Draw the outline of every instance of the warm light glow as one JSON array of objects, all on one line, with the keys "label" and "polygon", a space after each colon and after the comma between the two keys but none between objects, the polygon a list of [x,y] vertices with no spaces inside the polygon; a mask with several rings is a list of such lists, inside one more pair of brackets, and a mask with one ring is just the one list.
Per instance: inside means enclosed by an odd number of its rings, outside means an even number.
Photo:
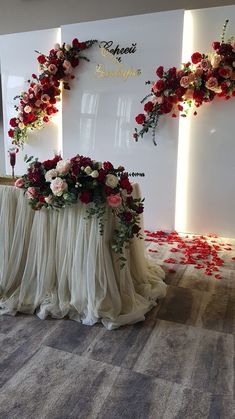
[{"label": "warm light glow", "polygon": [[[187,224],[187,204],[188,182],[189,157],[190,135],[190,128],[191,118],[190,114],[185,118],[181,117],[179,123],[178,151],[177,168],[176,200],[175,221],[175,229],[180,232],[185,232]],[[192,53],[193,35],[193,22],[192,13],[189,11],[185,11],[184,16],[183,41],[182,48],[182,62],[188,62],[190,58]]]},{"label": "warm light glow", "polygon": [[[58,131],[57,136],[57,150],[54,151],[58,153],[61,153],[62,157],[63,155],[63,151],[62,146],[63,148],[62,133],[62,93],[61,95],[61,101],[57,102],[56,105],[58,111],[53,118],[52,121],[57,127]],[[58,28],[57,35],[56,43],[59,43],[61,46],[61,30],[62,29]],[[62,87],[61,85],[60,88]]]}]

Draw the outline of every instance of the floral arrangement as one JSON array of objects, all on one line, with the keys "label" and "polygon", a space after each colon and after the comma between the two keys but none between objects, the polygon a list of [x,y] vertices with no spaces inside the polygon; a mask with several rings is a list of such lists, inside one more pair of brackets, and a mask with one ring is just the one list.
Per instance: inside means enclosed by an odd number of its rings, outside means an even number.
[{"label": "floral arrangement", "polygon": [[[169,114],[175,119],[177,116],[186,117],[190,108],[194,107],[198,108],[205,103],[211,102],[216,97],[228,100],[235,96],[235,41],[233,37],[226,42],[224,40],[228,20],[225,21],[221,37],[221,42],[215,41],[212,43],[213,51],[207,54],[202,54],[199,52],[194,52],[191,57],[191,61],[183,64],[181,69],[172,68],[165,70],[163,66],[159,66],[156,71],[158,78],[157,82],[145,82],[148,84],[152,84],[151,93],[144,98],[141,103],[146,102],[144,106],[144,113],[137,115],[135,119],[137,123],[142,126],[139,131],[136,127],[133,136],[136,141],[152,128],[152,134],[153,142],[156,146],[155,136],[155,132],[160,115]],[[193,115],[197,115],[196,108]]]},{"label": "floral arrangement", "polygon": [[83,51],[89,48],[97,41],[91,40],[84,42],[79,42],[76,37],[72,42],[72,45],[63,43],[62,46],[56,44],[54,48],[50,50],[49,55],[47,56],[36,51],[39,55],[37,59],[40,67],[39,75],[32,74],[32,80],[28,80],[29,85],[28,90],[23,92],[14,98],[19,100],[19,104],[14,106],[17,112],[17,116],[10,119],[10,127],[8,134],[12,140],[12,144],[22,147],[27,138],[27,133],[28,129],[34,130],[41,128],[48,123],[54,114],[58,112],[56,104],[60,99],[61,90],[60,87],[62,83],[64,89],[70,90],[70,81],[75,78],[73,71],[79,64],[80,58],[89,62],[88,58],[82,55]]},{"label": "floral arrangement", "polygon": [[43,208],[52,208],[59,209],[80,201],[87,206],[87,213],[88,217],[97,216],[99,220],[101,234],[103,233],[104,223],[104,218],[107,206],[110,208],[117,221],[117,227],[114,232],[112,245],[112,249],[116,252],[120,254],[121,261],[124,262],[123,249],[124,245],[128,244],[134,236],[140,237],[139,216],[143,211],[143,199],[134,199],[131,194],[132,188],[127,175],[122,165],[115,169],[111,163],[107,161],[102,163],[92,160],[88,157],[78,155],[68,160],[63,160],[61,156],[57,155],[52,159],[41,162],[31,156],[27,161],[29,166],[26,174],[16,180],[15,186],[24,189],[29,203],[34,210],[39,210]]}]

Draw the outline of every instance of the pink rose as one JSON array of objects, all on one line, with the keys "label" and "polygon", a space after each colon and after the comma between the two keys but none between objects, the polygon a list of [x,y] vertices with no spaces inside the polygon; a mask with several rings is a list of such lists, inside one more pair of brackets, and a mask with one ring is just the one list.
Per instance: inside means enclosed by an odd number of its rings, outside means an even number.
[{"label": "pink rose", "polygon": [[29,187],[26,192],[27,197],[30,199],[32,199],[36,197],[37,196],[37,192],[35,188],[33,187]]},{"label": "pink rose", "polygon": [[56,166],[56,169],[59,174],[66,174],[70,171],[71,167],[71,163],[70,160],[62,160],[58,161],[58,162]]},{"label": "pink rose", "polygon": [[208,89],[213,91],[214,90],[218,88],[218,82],[217,78],[213,77],[211,77],[207,80],[206,84],[205,84]]},{"label": "pink rose", "polygon": [[211,64],[209,60],[208,59],[205,59],[201,60],[201,61],[199,65],[199,68],[201,68],[205,71],[207,71],[210,67],[211,69]]},{"label": "pink rose", "polygon": [[114,208],[120,206],[122,202],[122,198],[121,198],[120,194],[112,194],[107,197],[107,201],[109,206]]},{"label": "pink rose", "polygon": [[24,181],[23,178],[20,178],[16,180],[15,183],[15,187],[20,188],[24,185]]},{"label": "pink rose", "polygon": [[189,87],[190,81],[189,77],[187,76],[183,76],[180,81],[180,85],[185,88]]},{"label": "pink rose", "polygon": [[51,64],[48,66],[48,70],[51,74],[55,75],[57,71],[57,68],[55,64]]},{"label": "pink rose", "polygon": [[41,97],[41,101],[45,103],[48,102],[49,102],[50,98],[51,97],[47,94],[43,94]]},{"label": "pink rose", "polygon": [[232,74],[232,70],[233,71],[231,67],[226,65],[224,66],[220,68],[219,68],[218,72],[221,77],[226,78],[230,78]]},{"label": "pink rose", "polygon": [[51,181],[50,187],[54,195],[58,196],[62,196],[64,192],[66,192],[68,188],[68,184],[64,180],[59,177],[57,177]]}]

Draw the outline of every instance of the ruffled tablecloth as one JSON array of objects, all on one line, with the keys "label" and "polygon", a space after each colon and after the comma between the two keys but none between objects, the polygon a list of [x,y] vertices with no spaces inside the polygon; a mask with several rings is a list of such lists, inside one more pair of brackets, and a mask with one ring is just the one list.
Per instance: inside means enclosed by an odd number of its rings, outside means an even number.
[{"label": "ruffled tablecloth", "polygon": [[[133,239],[129,249],[125,250],[127,259],[126,267],[120,269],[118,256],[111,251],[110,243],[114,226],[114,218],[107,207],[105,228],[103,237],[99,233],[99,227],[97,218],[86,219],[86,205],[79,203],[59,211],[43,209],[39,211],[33,211],[29,206],[22,190],[9,186],[0,186],[0,314],[32,313],[36,312],[39,318],[44,319],[48,316],[55,318],[62,318],[66,316],[88,325],[101,321],[107,329],[113,329],[125,324],[132,323],[144,320],[146,314],[156,303],[156,299],[165,296],[166,286],[163,281],[164,272],[155,262],[145,256],[144,241],[139,239]],[[135,195],[139,194],[138,185],[134,186]]]}]

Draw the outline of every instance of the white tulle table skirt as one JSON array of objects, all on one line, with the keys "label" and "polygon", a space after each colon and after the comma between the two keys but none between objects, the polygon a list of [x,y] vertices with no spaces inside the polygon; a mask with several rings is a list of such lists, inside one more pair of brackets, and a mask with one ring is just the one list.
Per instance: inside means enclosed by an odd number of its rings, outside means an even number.
[{"label": "white tulle table skirt", "polygon": [[[0,314],[35,313],[43,320],[48,316],[55,318],[62,318],[66,316],[88,325],[101,321],[107,329],[113,329],[125,324],[137,322],[143,320],[145,315],[156,303],[156,299],[165,296],[166,286],[163,281],[164,273],[162,269],[145,256],[144,241],[137,239],[132,240],[131,246],[126,252],[127,262],[124,268],[120,270],[118,256],[111,251],[110,243],[114,227],[112,215],[107,208],[107,221],[105,225],[104,235],[100,237],[98,221],[95,217],[85,221],[86,211],[86,205],[80,203],[59,211],[49,210],[34,211],[30,208],[22,191],[10,186],[0,186]],[[135,194],[138,194],[138,188],[135,184]]]}]

